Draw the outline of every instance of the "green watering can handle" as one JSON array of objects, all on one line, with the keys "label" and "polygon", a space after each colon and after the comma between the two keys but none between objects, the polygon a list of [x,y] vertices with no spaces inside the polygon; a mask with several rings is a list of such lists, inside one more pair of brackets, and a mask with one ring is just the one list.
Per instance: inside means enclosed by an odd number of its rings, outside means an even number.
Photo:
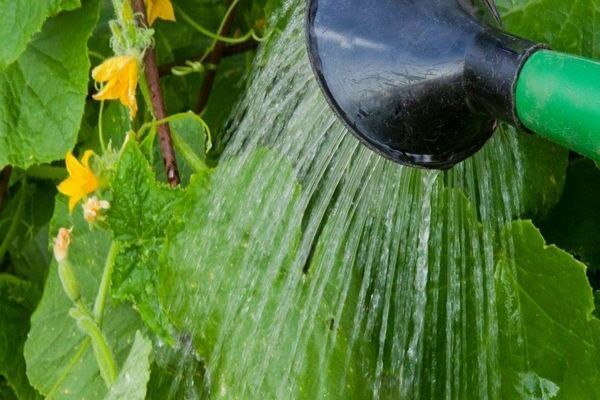
[{"label": "green watering can handle", "polygon": [[536,52],[527,60],[520,73],[516,85],[516,109],[518,118],[525,127],[556,143],[580,153],[596,161],[600,161],[600,62],[547,50],[541,50]]}]

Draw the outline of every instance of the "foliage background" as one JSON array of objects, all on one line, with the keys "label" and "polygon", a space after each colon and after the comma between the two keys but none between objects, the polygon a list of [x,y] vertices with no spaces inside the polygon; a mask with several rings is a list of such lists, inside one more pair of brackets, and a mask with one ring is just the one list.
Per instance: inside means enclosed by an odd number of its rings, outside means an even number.
[{"label": "foliage background", "polygon": [[[108,21],[114,16],[110,0],[0,0],[0,152],[0,165],[4,172],[0,187],[0,231],[0,398],[33,399],[43,397],[66,398],[164,398],[172,383],[167,379],[182,356],[182,338],[173,335],[173,326],[159,305],[157,284],[160,258],[167,233],[186,228],[175,213],[186,209],[184,205],[207,196],[209,173],[200,171],[186,159],[180,158],[183,186],[174,190],[166,187],[159,153],[153,141],[127,145],[117,161],[111,192],[110,230],[90,230],[79,214],[69,215],[64,198],[56,195],[55,184],[65,177],[63,157],[68,150],[79,152],[90,147],[99,153],[98,132],[99,104],[88,96],[94,89],[89,70],[110,54]],[[526,207],[543,237],[528,222],[517,242],[518,261],[523,273],[518,282],[524,292],[535,292],[540,287],[526,275],[537,271],[553,281],[546,293],[532,294],[544,311],[552,310],[542,324],[531,328],[537,337],[532,349],[550,346],[563,350],[562,363],[546,366],[550,374],[568,364],[582,387],[599,386],[598,321],[589,314],[594,311],[592,290],[600,290],[600,171],[595,163],[532,138],[530,163],[531,187],[544,199]],[[208,70],[177,76],[167,68],[199,57],[214,42],[185,21],[184,16],[216,33],[228,7],[220,0],[175,0],[177,23],[157,22],[155,40],[159,63],[166,68],[161,81],[168,114],[197,110],[211,127],[213,147],[207,154],[207,134],[197,120],[183,119],[172,123],[172,129],[188,144],[199,162],[218,176],[220,155],[226,142],[223,132],[232,109],[243,94],[254,62],[268,60],[268,52],[258,61],[253,48],[224,58],[219,64],[207,106],[199,111],[196,102]],[[70,251],[85,299],[95,298],[111,239],[122,243],[115,267],[112,290],[103,328],[122,370],[130,373],[134,383],[118,383],[107,393],[88,341],[67,313],[72,305],[63,292],[49,250],[50,240],[61,226],[75,226],[77,236]],[[500,0],[496,2],[508,30],[529,38],[549,43],[556,49],[600,59],[599,0]],[[278,26],[265,22],[278,6],[277,1],[242,1],[230,33],[238,36],[254,28],[258,34],[277,34]],[[119,149],[130,127],[127,111],[117,103],[107,103],[102,118],[105,134]],[[202,381],[203,366],[195,359],[186,360],[191,382]],[[557,324],[576,334],[575,340],[553,331]],[[133,129],[149,118],[143,107]],[[573,387],[574,398],[595,398]],[[552,164],[552,168],[536,175],[537,166]],[[582,265],[573,258],[587,264],[585,281]],[[559,246],[546,248],[543,241]],[[532,322],[537,311],[530,309]]]}]

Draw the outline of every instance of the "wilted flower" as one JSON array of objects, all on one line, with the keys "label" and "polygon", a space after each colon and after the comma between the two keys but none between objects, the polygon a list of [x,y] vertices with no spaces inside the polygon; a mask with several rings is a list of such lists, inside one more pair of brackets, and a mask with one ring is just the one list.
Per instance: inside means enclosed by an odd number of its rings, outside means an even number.
[{"label": "wilted flower", "polygon": [[80,163],[70,152],[67,153],[65,161],[69,177],[60,183],[58,187],[59,192],[69,197],[69,211],[71,212],[77,203],[86,195],[95,191],[99,185],[97,178],[89,166],[89,159],[94,153],[90,150],[86,150]]},{"label": "wilted flower", "polygon": [[60,228],[54,242],[53,250],[54,256],[58,263],[58,275],[64,290],[68,297],[74,302],[78,301],[81,296],[79,287],[70,263],[67,258],[70,244],[71,242],[71,233],[72,229]]},{"label": "wilted flower", "polygon": [[92,97],[97,100],[118,100],[124,105],[129,108],[131,118],[135,117],[138,107],[137,108],[136,92],[138,81],[138,73],[139,67],[137,58],[133,56],[124,56],[112,57],[106,60],[92,70],[92,78],[96,81],[102,83],[107,82],[98,93]]},{"label": "wilted flower", "polygon": [[56,237],[54,240],[53,249],[54,256],[58,263],[61,263],[66,260],[71,240],[71,233],[72,229],[60,228]]},{"label": "wilted flower", "polygon": [[95,196],[91,196],[93,197],[88,198],[86,202],[82,205],[84,218],[89,224],[93,223],[97,220],[102,218],[100,214],[102,210],[106,210],[110,208],[110,203],[105,200],[100,200]]},{"label": "wilted flower", "polygon": [[146,2],[147,15],[149,24],[152,25],[156,19],[160,18],[164,20],[175,21],[174,11],[170,0],[145,0]]}]

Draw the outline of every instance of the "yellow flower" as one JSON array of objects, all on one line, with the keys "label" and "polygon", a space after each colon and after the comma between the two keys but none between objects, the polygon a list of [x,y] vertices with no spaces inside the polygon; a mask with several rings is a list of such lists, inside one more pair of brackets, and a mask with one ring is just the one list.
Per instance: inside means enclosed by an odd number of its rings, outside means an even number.
[{"label": "yellow flower", "polygon": [[62,263],[67,257],[70,244],[71,240],[71,233],[72,229],[60,228],[56,237],[53,244],[53,252],[54,256],[58,263]]},{"label": "yellow flower", "polygon": [[83,209],[84,219],[90,224],[94,223],[97,220],[101,220],[105,218],[101,214],[101,210],[106,210],[110,208],[110,203],[105,200],[100,200],[95,196],[91,196],[93,197],[88,198],[86,202],[82,205]]},{"label": "yellow flower", "polygon": [[157,18],[170,21],[175,21],[174,11],[170,0],[146,0],[147,15],[149,24],[152,25]]},{"label": "yellow flower", "polygon": [[69,177],[60,183],[58,187],[59,192],[69,197],[69,211],[71,212],[77,203],[86,195],[95,191],[99,185],[98,180],[89,166],[89,158],[93,155],[93,151],[87,149],[82,158],[81,163],[73,156],[71,152],[68,152],[66,156],[66,165]]},{"label": "yellow flower", "polygon": [[138,82],[138,59],[132,56],[115,56],[106,60],[92,71],[92,77],[96,82],[106,83],[98,93],[92,97],[97,100],[114,100],[118,99],[124,105],[129,108],[131,118],[135,117],[137,111],[136,90]]}]

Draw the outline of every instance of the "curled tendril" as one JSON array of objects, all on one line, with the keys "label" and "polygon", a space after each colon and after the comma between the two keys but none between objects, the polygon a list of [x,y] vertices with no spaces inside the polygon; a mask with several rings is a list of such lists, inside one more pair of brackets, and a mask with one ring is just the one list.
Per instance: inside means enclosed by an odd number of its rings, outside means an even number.
[{"label": "curled tendril", "polygon": [[201,62],[186,61],[186,66],[177,66],[172,68],[172,74],[178,76],[185,76],[194,73],[203,73],[206,69]]}]

